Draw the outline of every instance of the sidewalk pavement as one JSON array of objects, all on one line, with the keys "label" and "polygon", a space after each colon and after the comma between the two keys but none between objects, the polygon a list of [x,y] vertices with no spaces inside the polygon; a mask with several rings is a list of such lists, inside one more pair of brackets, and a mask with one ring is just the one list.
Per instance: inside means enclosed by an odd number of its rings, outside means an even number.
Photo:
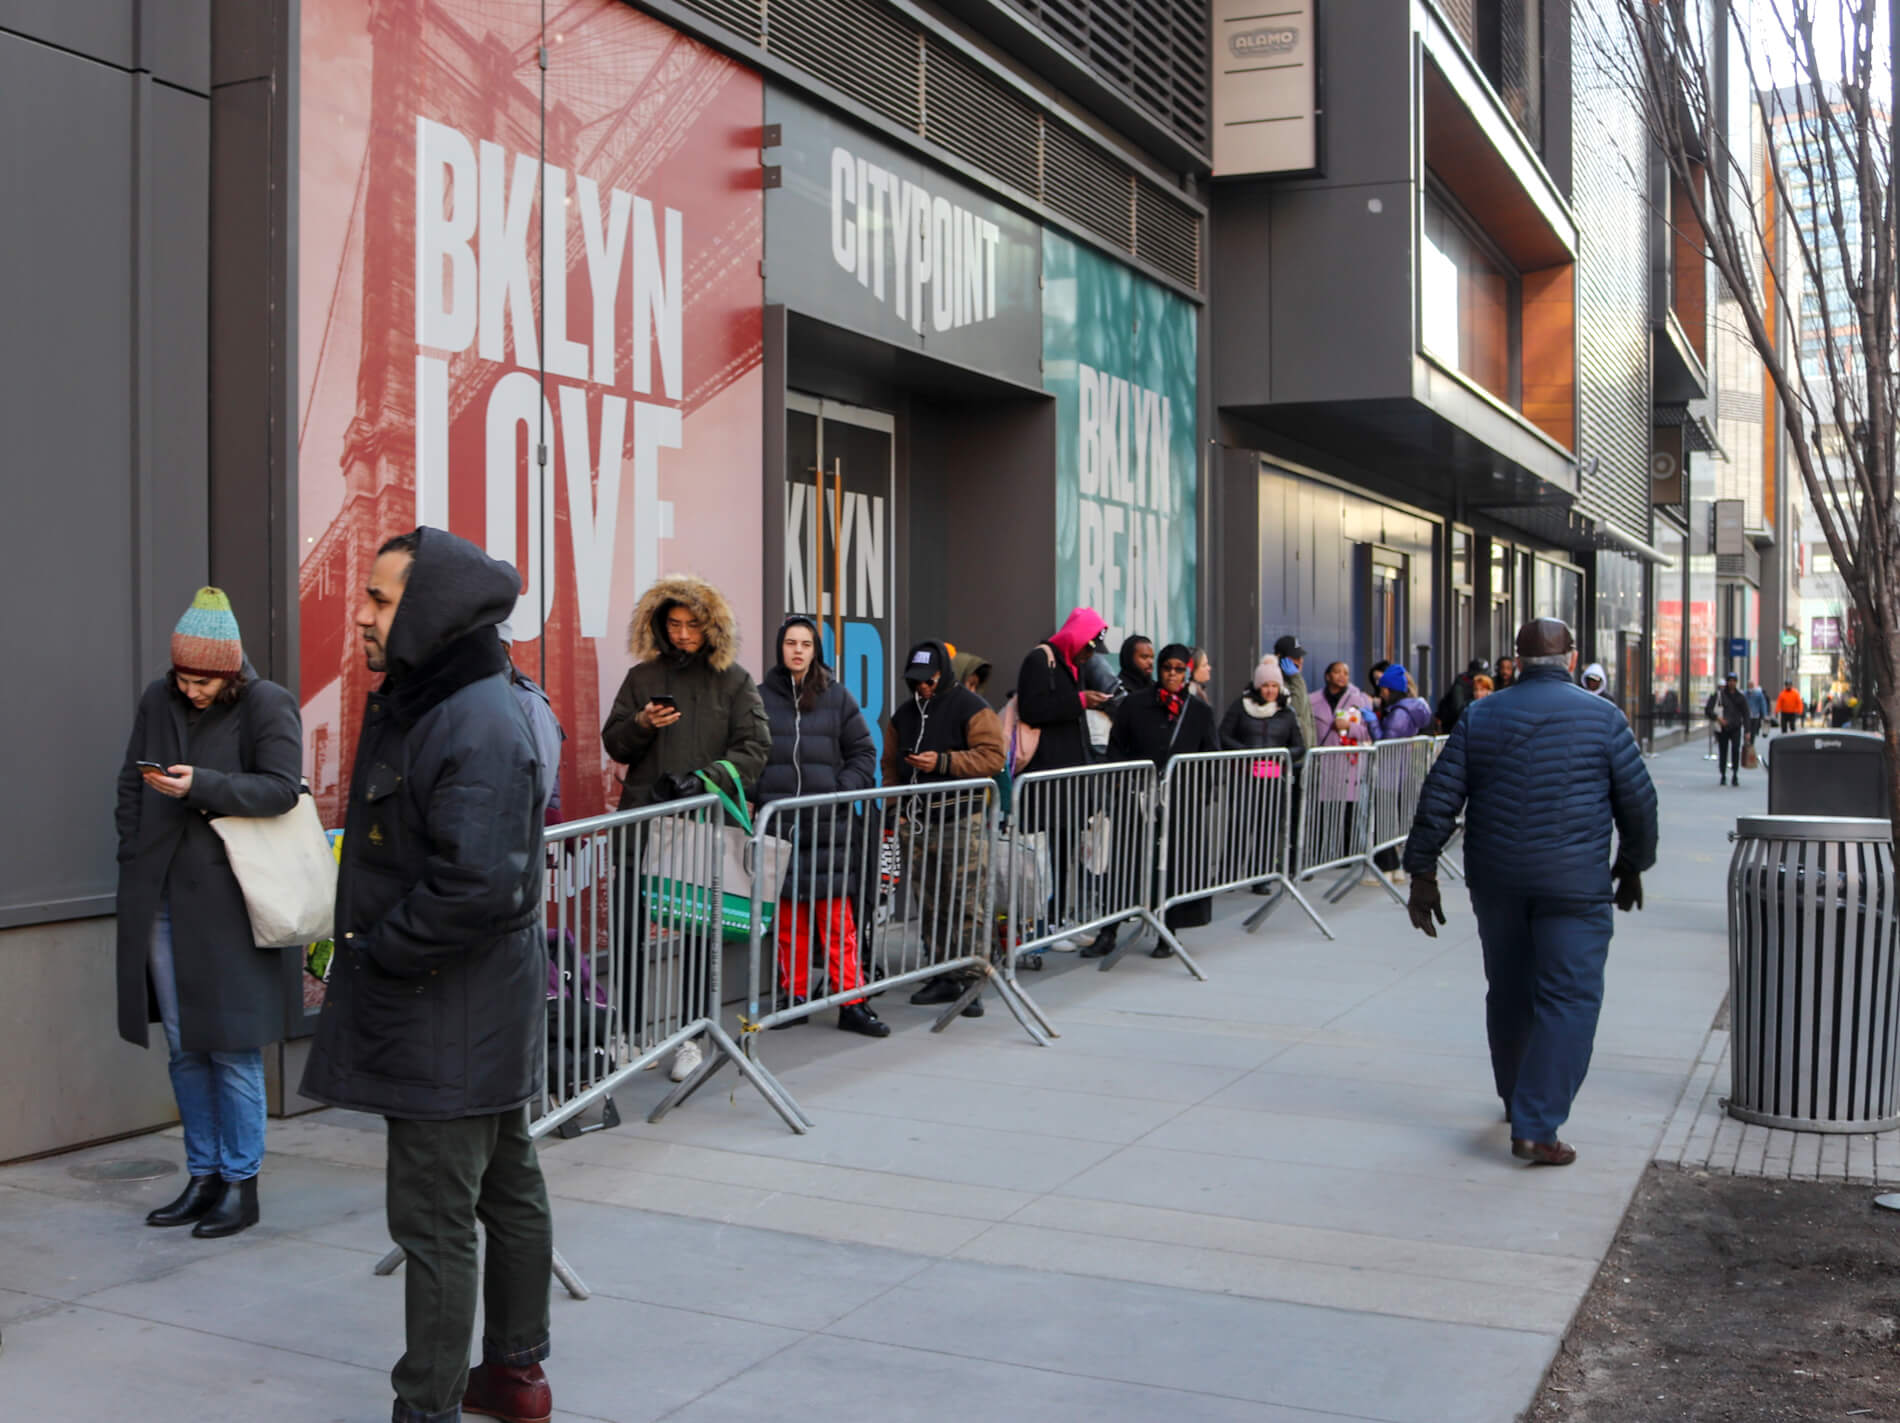
[{"label": "sidewalk pavement", "polygon": [[[1135,951],[1108,973],[1064,955],[1025,981],[1063,1034],[1039,1050],[1000,1007],[933,1036],[927,1013],[891,993],[878,1006],[898,1031],[880,1043],[816,1026],[762,1037],[761,1052],[818,1123],[798,1138],[728,1072],[657,1128],[640,1120],[667,1085],[654,1073],[622,1096],[623,1127],[544,1147],[559,1246],[595,1291],[585,1303],[554,1293],[556,1418],[699,1423],[822,1415],[836,1423],[988,1419],[1503,1423],[1528,1405],[1696,1068],[1725,988],[1724,831],[1765,798],[1758,772],[1742,790],[1717,789],[1697,744],[1651,761],[1663,798],[1663,855],[1641,915],[1618,916],[1595,1064],[1565,1135],[1581,1152],[1574,1167],[1534,1170],[1512,1160],[1489,1078],[1476,933],[1460,887],[1447,880],[1450,923],[1434,941],[1417,934],[1383,892],[1365,885],[1328,915],[1340,940],[1328,944],[1288,905],[1251,938],[1238,925],[1259,899],[1229,896],[1191,943],[1211,982]],[[401,1281],[370,1274],[383,1249],[380,1122],[330,1112],[272,1125],[259,1228],[221,1243],[143,1227],[142,1213],[178,1190],[178,1175],[140,1185],[90,1185],[71,1169],[129,1157],[178,1158],[178,1142],[161,1135],[0,1170],[0,1416],[51,1419],[376,1421],[388,1417],[387,1371],[401,1349]]]}]

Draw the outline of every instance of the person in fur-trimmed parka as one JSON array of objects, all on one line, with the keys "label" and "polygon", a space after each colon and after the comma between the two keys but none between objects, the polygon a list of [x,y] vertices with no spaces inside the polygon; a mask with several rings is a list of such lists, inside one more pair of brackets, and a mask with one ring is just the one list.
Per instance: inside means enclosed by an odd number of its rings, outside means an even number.
[{"label": "person in fur-trimmed parka", "polygon": [[[713,585],[695,577],[680,575],[659,579],[641,598],[630,621],[629,651],[636,663],[627,673],[602,730],[603,746],[611,758],[627,765],[619,805],[622,810],[702,792],[694,772],[713,771],[721,759],[733,763],[743,784],[729,789],[744,797],[764,769],[771,746],[770,728],[759,692],[750,675],[735,662],[740,644],[737,620],[724,596]],[[655,702],[655,696],[672,697],[671,707]]]}]

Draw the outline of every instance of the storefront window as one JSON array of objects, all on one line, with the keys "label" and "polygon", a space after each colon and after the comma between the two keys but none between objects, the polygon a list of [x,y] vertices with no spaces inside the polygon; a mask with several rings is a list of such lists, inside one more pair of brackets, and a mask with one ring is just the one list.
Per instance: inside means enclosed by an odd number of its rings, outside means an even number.
[{"label": "storefront window", "polygon": [[1659,519],[1655,529],[1655,546],[1671,560],[1668,565],[1651,566],[1651,596],[1654,618],[1651,646],[1651,678],[1652,700],[1658,730],[1679,722],[1683,714],[1682,699],[1684,632],[1685,541],[1683,535]]},{"label": "storefront window", "polygon": [[1566,623],[1576,635],[1581,633],[1582,589],[1583,578],[1580,571],[1539,558],[1535,562],[1533,599],[1535,607],[1535,616],[1556,618]]},{"label": "storefront window", "polygon": [[1515,406],[1512,351],[1517,282],[1515,275],[1488,252],[1439,199],[1428,193],[1424,199],[1421,269],[1421,337],[1426,350],[1509,405]]}]

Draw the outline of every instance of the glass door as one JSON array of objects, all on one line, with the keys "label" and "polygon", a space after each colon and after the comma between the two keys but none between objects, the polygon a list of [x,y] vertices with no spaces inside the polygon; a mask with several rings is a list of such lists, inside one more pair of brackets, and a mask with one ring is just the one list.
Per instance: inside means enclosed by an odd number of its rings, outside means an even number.
[{"label": "glass door", "polygon": [[891,644],[895,611],[894,485],[894,418],[888,414],[787,392],[784,606],[789,613],[810,616],[821,625],[826,661],[859,702],[881,754],[881,726],[895,674]]}]

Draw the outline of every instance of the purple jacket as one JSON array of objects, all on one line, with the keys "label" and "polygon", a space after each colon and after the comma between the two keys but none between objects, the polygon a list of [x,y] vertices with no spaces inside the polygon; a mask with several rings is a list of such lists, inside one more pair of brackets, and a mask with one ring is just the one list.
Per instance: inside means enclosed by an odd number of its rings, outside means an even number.
[{"label": "purple jacket", "polygon": [[1433,718],[1432,709],[1423,699],[1415,696],[1407,696],[1397,701],[1383,711],[1381,725],[1383,739],[1400,739],[1428,734]]}]

